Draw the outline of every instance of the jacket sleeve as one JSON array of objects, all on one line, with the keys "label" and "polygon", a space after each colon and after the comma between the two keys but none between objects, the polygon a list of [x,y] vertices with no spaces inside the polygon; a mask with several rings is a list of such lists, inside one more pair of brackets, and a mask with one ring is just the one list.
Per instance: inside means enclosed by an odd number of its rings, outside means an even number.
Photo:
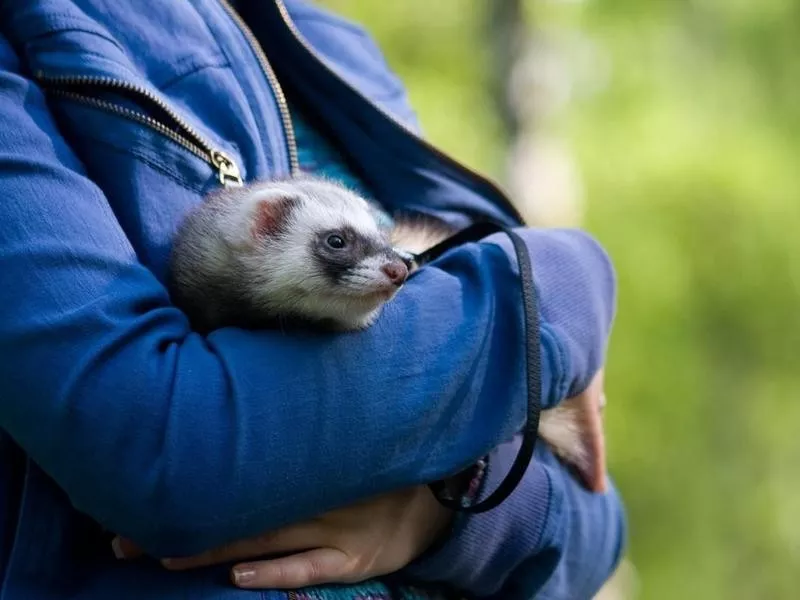
[{"label": "jacket sleeve", "polygon": [[[611,575],[620,560],[625,546],[627,530],[624,508],[612,483],[603,495],[587,492],[543,444],[538,446],[535,459],[522,482],[507,500],[496,509],[475,515],[458,515],[450,538],[408,567],[408,574],[418,580],[443,583],[468,592],[475,597],[496,600],[513,600],[577,598],[592,598]],[[516,439],[499,447],[491,454],[478,498],[484,497],[499,484],[515,458],[520,440]]]},{"label": "jacket sleeve", "polygon": [[[191,554],[292,522],[381,491],[431,481],[458,472],[518,432],[525,415],[522,321],[515,259],[499,243],[470,244],[448,254],[413,278],[374,326],[363,332],[343,335],[221,329],[205,337],[193,332],[158,280],[139,261],[101,191],[90,180],[58,132],[39,89],[21,73],[11,47],[0,37],[0,307],[0,390],[0,424],[69,496],[73,504],[110,530],[130,538],[154,556]],[[574,304],[585,308],[612,302],[604,254],[591,239],[579,233],[525,231],[535,262],[543,253],[559,257],[552,268],[568,267],[565,275],[551,278],[542,300],[570,288]],[[549,399],[562,398],[573,381],[583,378],[558,338],[559,323],[543,324],[544,391]],[[592,346],[603,345],[610,311],[583,314],[598,335]],[[536,270],[543,283],[550,268],[543,265]]]}]

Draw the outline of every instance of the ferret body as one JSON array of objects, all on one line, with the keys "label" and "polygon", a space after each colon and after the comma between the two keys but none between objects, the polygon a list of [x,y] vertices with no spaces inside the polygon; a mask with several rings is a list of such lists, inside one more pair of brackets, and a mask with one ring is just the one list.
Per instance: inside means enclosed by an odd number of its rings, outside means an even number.
[{"label": "ferret body", "polygon": [[[415,267],[403,251],[419,254],[456,232],[445,224],[422,216],[396,220],[392,229],[381,226],[376,212],[365,199],[335,183],[310,176],[285,180],[258,183],[216,191],[188,215],[177,231],[171,259],[169,284],[172,297],[198,329],[208,331],[225,326],[268,326],[277,322],[296,321],[348,331],[369,327],[379,315],[381,308],[395,296]],[[539,435],[564,460],[576,468],[586,483],[593,461],[583,435],[581,408],[567,401],[540,413]]]}]

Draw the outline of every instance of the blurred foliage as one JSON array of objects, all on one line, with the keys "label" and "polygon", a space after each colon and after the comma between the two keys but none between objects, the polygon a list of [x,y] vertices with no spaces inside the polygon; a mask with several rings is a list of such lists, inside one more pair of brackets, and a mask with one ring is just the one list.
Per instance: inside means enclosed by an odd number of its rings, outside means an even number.
[{"label": "blurred foliage", "polygon": [[[800,193],[800,4],[795,0],[611,0],[581,1],[527,0],[532,29],[579,40],[592,49],[590,60],[575,61],[577,76],[568,107],[545,125],[572,145],[589,202],[585,226],[610,250],[619,278],[619,310],[609,354],[607,419],[610,469],[625,499],[630,519],[630,553],[640,579],[641,599],[786,599],[800,597]],[[495,176],[502,171],[505,140],[487,85],[488,53],[483,2],[412,0],[394,3],[327,0],[323,3],[365,24],[378,40],[390,63],[405,81],[429,139],[465,163]]]}]

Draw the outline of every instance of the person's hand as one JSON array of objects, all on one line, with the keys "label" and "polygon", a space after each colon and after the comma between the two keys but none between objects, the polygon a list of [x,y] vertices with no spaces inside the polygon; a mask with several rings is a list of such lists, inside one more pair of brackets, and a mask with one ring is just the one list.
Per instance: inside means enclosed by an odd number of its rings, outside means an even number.
[{"label": "person's hand", "polygon": [[[166,559],[161,562],[169,570],[182,570],[243,560],[249,562],[235,565],[232,570],[232,581],[240,587],[286,589],[331,583],[353,583],[394,572],[404,567],[430,547],[451,521],[452,513],[437,501],[426,485],[385,494],[344,508],[337,509],[305,522],[238,542],[189,558]],[[116,538],[114,544],[118,557],[131,558],[142,553],[130,541]],[[257,561],[252,560],[258,556],[291,553],[287,556]]]}]

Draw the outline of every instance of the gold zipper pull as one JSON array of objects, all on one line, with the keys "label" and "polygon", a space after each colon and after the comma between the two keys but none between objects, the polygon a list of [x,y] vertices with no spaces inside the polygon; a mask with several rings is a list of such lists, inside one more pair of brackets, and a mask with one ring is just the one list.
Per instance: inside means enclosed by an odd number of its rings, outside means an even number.
[{"label": "gold zipper pull", "polygon": [[237,187],[242,186],[243,182],[239,168],[231,158],[221,151],[215,149],[211,155],[212,162],[218,171],[218,177],[223,186],[228,187],[232,186]]}]

